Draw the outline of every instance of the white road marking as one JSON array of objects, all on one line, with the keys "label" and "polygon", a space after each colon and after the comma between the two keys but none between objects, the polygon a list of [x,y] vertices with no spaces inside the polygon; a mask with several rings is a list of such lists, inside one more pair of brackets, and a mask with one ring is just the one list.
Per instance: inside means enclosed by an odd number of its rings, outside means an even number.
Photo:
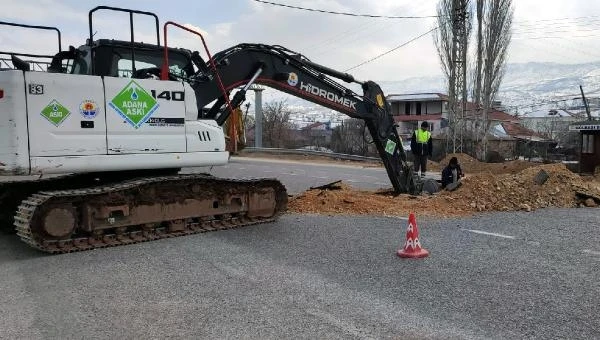
[{"label": "white road marking", "polygon": [[600,256],[600,251],[596,251],[588,249],[583,249],[582,252],[585,253],[589,254],[594,255]]},{"label": "white road marking", "polygon": [[320,179],[329,179],[329,177],[325,176],[310,176],[312,177]]},{"label": "white road marking", "polygon": [[510,239],[514,239],[515,237],[513,236],[494,233],[478,230],[463,229],[463,230],[474,233],[479,234],[485,235],[498,237]]}]

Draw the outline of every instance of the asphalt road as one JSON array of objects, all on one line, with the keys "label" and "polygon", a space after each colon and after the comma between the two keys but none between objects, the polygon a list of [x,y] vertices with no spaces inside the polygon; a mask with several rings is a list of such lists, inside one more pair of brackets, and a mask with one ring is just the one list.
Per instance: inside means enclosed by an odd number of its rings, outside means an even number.
[{"label": "asphalt road", "polygon": [[482,214],[475,218],[439,220],[417,215],[422,245],[432,253],[428,258],[418,260],[398,258],[395,253],[404,240],[406,220],[364,216],[327,216],[286,214],[278,222],[243,228],[73,254],[46,256],[18,242],[14,235],[0,235],[0,338],[43,339],[88,339],[241,338],[264,339],[302,338],[351,339],[587,339],[600,338],[600,216],[597,209],[549,209],[535,212]]},{"label": "asphalt road", "polygon": [[[384,168],[380,167],[349,165],[341,163],[316,163],[296,161],[253,158],[233,157],[228,165],[209,168],[193,168],[185,169],[184,172],[208,172],[219,177],[233,177],[237,178],[260,177],[276,177],[285,185],[289,194],[296,194],[315,186],[326,184],[340,179],[356,188],[366,189],[393,188]],[[439,179],[440,174],[435,172],[428,172],[426,177]]]}]

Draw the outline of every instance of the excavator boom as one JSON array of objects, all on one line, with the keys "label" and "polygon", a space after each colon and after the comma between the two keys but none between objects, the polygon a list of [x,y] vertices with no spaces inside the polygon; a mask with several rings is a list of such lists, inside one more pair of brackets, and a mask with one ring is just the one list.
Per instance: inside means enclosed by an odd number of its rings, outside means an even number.
[{"label": "excavator boom", "polygon": [[[217,99],[216,103],[211,108],[202,118],[215,119],[222,124],[230,113],[224,105],[226,100],[215,79],[220,79],[224,88],[228,93],[239,87],[244,86],[231,100],[231,106],[235,107],[244,100],[246,91],[250,84],[255,83],[265,85],[345,114],[350,117],[364,120],[396,193],[419,194],[423,186],[413,174],[405,153],[392,116],[390,112],[390,107],[380,86],[372,81],[357,81],[352,75],[334,70],[311,61],[299,54],[280,46],[274,46],[259,44],[241,44],[213,55],[213,61],[219,76],[210,74],[210,68],[204,67],[208,74],[202,74],[204,81],[192,82],[200,109]],[[346,82],[354,82],[361,85],[363,92],[361,96],[330,78],[337,78]]]}]

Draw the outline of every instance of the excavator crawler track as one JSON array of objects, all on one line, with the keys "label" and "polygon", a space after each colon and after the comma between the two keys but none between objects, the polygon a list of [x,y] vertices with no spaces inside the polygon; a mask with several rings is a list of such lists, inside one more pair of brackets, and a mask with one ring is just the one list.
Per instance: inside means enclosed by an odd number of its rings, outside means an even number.
[{"label": "excavator crawler track", "polygon": [[54,254],[81,251],[130,244],[199,233],[234,228],[273,221],[287,209],[287,193],[285,187],[276,179],[223,179],[203,174],[190,174],[128,180],[112,184],[64,190],[42,191],[33,194],[21,202],[14,217],[17,234],[23,242],[41,251]]},{"label": "excavator crawler track", "polygon": [[43,190],[54,190],[58,188],[65,189],[92,184],[90,174],[67,174],[59,176],[38,178],[30,178],[18,180],[4,181],[0,181],[0,230],[7,232],[13,231],[13,222],[14,214],[21,201],[25,199],[33,193]]}]

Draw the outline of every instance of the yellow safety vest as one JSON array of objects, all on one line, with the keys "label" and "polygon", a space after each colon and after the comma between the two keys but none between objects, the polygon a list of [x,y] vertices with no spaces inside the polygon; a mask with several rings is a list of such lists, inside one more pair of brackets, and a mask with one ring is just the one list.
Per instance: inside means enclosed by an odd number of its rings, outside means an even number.
[{"label": "yellow safety vest", "polygon": [[415,130],[416,142],[419,143],[424,144],[428,143],[429,140],[431,136],[431,134],[429,131],[420,129],[416,129],[418,130]]}]

